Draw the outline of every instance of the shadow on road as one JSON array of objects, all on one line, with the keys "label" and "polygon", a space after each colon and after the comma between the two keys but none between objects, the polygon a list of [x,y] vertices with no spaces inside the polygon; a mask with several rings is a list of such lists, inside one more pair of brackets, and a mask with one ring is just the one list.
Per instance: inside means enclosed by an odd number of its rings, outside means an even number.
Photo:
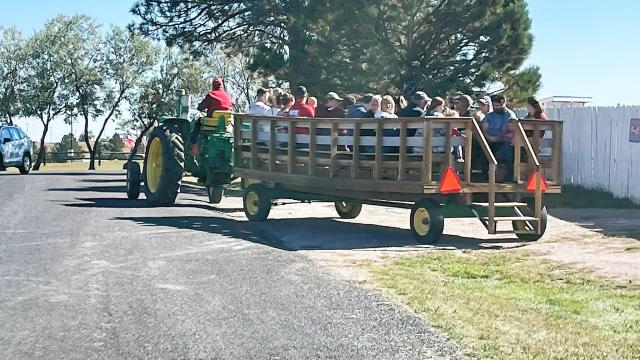
[{"label": "shadow on road", "polygon": [[[77,208],[94,208],[117,209],[144,208],[151,208],[146,201],[141,199],[133,200],[126,198],[76,198],[77,201],[82,201],[79,203],[62,203],[63,206]],[[174,208],[195,208],[210,211],[214,211],[224,213],[233,213],[244,210],[241,208],[218,208],[212,205],[203,204],[199,202],[187,203],[189,204],[179,203],[165,208],[169,209]]]},{"label": "shadow on road", "polygon": [[117,220],[125,220],[148,226],[163,226],[235,237],[241,239],[273,247],[287,251],[312,250],[360,250],[389,248],[389,251],[416,251],[430,248],[442,250],[465,249],[481,250],[513,248],[513,239],[480,240],[473,238],[449,235],[444,235],[440,242],[435,246],[420,245],[413,240],[408,230],[371,224],[349,223],[327,218],[277,219],[267,221],[263,223],[251,223],[216,217],[179,216],[181,217],[118,217]]}]

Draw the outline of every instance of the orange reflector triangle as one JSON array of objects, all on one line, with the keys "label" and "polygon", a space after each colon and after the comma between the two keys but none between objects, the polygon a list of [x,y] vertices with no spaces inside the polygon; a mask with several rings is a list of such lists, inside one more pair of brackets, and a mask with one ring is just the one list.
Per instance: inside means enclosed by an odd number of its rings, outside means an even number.
[{"label": "orange reflector triangle", "polygon": [[[526,186],[527,191],[531,192],[535,192],[536,188],[536,176],[537,172],[535,171],[533,172],[532,172],[527,182],[527,188]],[[541,191],[544,192],[547,190],[547,185],[546,180],[543,173],[542,175],[541,173]]]},{"label": "orange reflector triangle", "polygon": [[462,189],[462,185],[455,171],[452,167],[448,167],[444,173],[440,181],[440,191],[442,194],[459,193]]}]

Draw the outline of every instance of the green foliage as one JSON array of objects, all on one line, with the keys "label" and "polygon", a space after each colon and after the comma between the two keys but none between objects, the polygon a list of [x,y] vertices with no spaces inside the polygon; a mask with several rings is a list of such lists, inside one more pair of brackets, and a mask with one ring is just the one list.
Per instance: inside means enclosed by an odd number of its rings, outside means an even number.
[{"label": "green foliage", "polygon": [[3,29],[0,34],[0,120],[5,118],[11,123],[15,117],[21,113],[22,92],[24,91],[25,76],[24,65],[26,61],[27,53],[26,41],[15,27]]},{"label": "green foliage", "polygon": [[115,134],[107,141],[108,145],[108,150],[112,152],[121,152],[124,146],[123,139],[117,133],[113,133]]},{"label": "green foliage", "polygon": [[528,55],[532,44],[528,11],[524,0],[455,0],[445,1],[417,0],[411,1],[401,0],[305,1],[301,0],[257,1],[214,0],[205,3],[198,1],[138,0],[131,11],[142,19],[137,28],[143,32],[199,52],[203,45],[218,45],[251,57],[250,69],[288,81],[292,86],[303,82],[312,92],[321,93],[329,90],[348,91],[409,92],[419,88],[434,94],[446,94],[455,90],[470,93],[500,79],[500,75],[517,70]]},{"label": "green foliage", "polygon": [[52,148],[51,153],[51,160],[54,162],[66,162],[68,158],[75,156],[79,156],[79,154],[82,150],[77,140],[73,136],[72,134],[67,134],[62,137],[60,142],[55,144]]},{"label": "green foliage", "polygon": [[511,107],[526,107],[527,98],[537,93],[542,85],[541,79],[540,68],[537,66],[530,66],[520,70],[507,73],[503,76],[501,80],[508,89],[505,94]]}]

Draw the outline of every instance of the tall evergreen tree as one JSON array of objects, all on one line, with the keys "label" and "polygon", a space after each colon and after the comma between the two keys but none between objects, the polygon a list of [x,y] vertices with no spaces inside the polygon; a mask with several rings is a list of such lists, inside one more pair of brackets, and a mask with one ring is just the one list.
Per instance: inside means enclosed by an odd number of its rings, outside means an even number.
[{"label": "tall evergreen tree", "polygon": [[523,0],[355,0],[346,2],[335,0],[255,0],[251,1],[219,0],[204,2],[193,0],[138,0],[132,11],[142,19],[136,27],[143,32],[197,50],[204,44],[214,44],[252,55],[254,69],[279,77],[293,84],[304,83],[313,91],[342,90],[371,90],[409,92],[417,88],[441,94],[455,90],[468,92],[500,79],[502,74],[517,70],[528,55],[532,44],[527,6]]}]

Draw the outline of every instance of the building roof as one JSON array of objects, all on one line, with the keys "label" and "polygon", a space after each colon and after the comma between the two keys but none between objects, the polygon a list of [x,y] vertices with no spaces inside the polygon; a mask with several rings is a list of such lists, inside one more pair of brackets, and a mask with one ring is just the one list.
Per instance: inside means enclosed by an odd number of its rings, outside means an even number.
[{"label": "building roof", "polygon": [[580,103],[588,103],[592,102],[592,97],[574,96],[551,96],[553,97],[549,97],[541,99],[540,101],[544,103],[553,102],[559,102]]}]

